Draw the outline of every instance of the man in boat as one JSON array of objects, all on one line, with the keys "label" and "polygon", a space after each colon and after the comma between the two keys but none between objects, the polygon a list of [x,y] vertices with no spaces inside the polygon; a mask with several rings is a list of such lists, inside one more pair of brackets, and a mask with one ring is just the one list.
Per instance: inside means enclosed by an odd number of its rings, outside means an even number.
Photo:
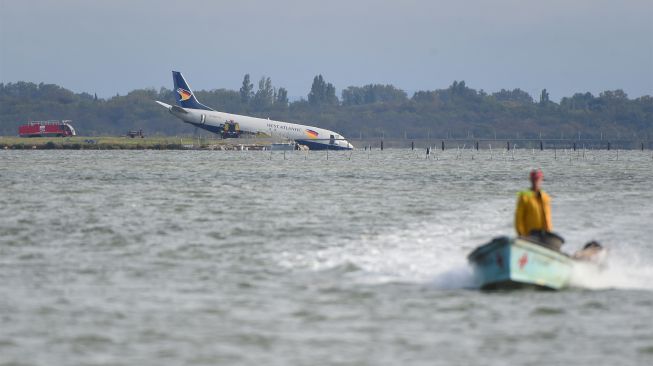
[{"label": "man in boat", "polygon": [[530,189],[519,192],[515,217],[515,227],[518,235],[527,239],[545,244],[558,250],[564,241],[561,237],[551,232],[553,228],[551,221],[550,198],[548,194],[541,189],[543,178],[543,172],[539,169],[535,169],[530,172],[530,179],[531,185]]}]

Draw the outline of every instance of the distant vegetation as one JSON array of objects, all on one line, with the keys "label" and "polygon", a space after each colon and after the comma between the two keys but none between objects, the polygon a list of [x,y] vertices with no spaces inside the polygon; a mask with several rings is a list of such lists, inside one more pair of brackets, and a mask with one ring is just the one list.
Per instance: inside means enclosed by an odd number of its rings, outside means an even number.
[{"label": "distant vegetation", "polygon": [[[520,89],[498,91],[491,94],[468,87],[464,81],[455,81],[446,89],[419,91],[409,97],[404,91],[392,85],[373,84],[345,87],[338,99],[335,87],[320,75],[316,76],[306,99],[289,102],[286,89],[274,87],[270,78],[261,78],[256,88],[246,74],[240,90],[217,89],[208,91],[196,91],[196,95],[202,103],[222,111],[313,125],[335,130],[351,138],[395,137],[422,138],[429,136],[433,138],[535,138],[540,136],[544,138],[575,137],[580,133],[583,138],[632,139],[649,140],[653,135],[653,97],[647,96],[631,99],[621,90],[604,91],[597,96],[587,93],[577,93],[556,103],[550,100],[547,91],[543,89],[537,100]],[[170,89],[138,89],[125,95],[104,99],[88,93],[74,93],[57,85],[19,82],[0,85],[0,135],[16,135],[18,126],[30,120],[71,119],[81,135],[123,135],[130,130],[142,129],[148,134],[174,135],[192,133],[195,128],[182,123],[153,101],[159,100],[172,104],[176,101]]]}]

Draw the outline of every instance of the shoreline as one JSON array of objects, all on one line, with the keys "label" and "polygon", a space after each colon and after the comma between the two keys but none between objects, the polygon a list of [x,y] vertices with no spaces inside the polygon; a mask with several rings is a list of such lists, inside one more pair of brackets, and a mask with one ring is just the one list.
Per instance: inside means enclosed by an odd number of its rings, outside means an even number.
[{"label": "shoreline", "polygon": [[141,138],[102,136],[47,137],[14,137],[0,136],[0,149],[7,150],[264,150],[269,147],[272,141],[263,141],[263,139],[217,139],[187,136],[175,137],[158,136]]},{"label": "shoreline", "polygon": [[[269,150],[272,144],[285,142],[268,137],[221,139],[210,136],[153,136],[149,137],[107,136],[38,137],[0,136],[0,150],[13,150]],[[653,150],[653,142],[647,139],[621,140],[613,140],[533,139],[491,139],[475,138],[461,139],[423,138],[411,139],[391,138],[387,139],[374,138],[370,139],[352,139],[348,140],[359,150],[371,149],[396,148],[441,150],[460,149],[489,150],[504,151],[516,149],[551,150],[642,150]]]}]

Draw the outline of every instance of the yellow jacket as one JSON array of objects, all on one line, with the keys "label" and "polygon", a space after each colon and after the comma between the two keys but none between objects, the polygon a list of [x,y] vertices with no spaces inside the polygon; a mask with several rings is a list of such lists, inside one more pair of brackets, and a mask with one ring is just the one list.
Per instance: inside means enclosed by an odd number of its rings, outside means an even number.
[{"label": "yellow jacket", "polygon": [[530,189],[519,192],[515,217],[515,226],[517,233],[521,236],[526,236],[533,230],[541,230],[552,231],[550,204],[550,196],[541,190],[539,195]]}]

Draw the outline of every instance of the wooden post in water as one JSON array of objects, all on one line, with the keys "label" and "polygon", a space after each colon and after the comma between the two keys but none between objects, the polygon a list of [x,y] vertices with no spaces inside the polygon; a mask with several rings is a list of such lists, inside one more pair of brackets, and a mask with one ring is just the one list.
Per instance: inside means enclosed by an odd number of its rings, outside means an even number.
[{"label": "wooden post in water", "polygon": [[414,150],[414,141],[411,141],[411,151]]},{"label": "wooden post in water", "polygon": [[510,143],[508,140],[506,146],[507,151],[511,150],[510,149]]},{"label": "wooden post in water", "polygon": [[382,141],[381,139],[380,148],[382,152],[384,148],[384,146],[383,139]]},{"label": "wooden post in water", "polygon": [[574,141],[573,146],[573,151],[576,151],[576,144]]},{"label": "wooden post in water", "polygon": [[477,140],[475,144],[476,151],[480,150],[479,149],[479,143]]},{"label": "wooden post in water", "polygon": [[540,140],[540,151],[543,151],[543,142],[544,141]]},{"label": "wooden post in water", "polygon": [[611,144],[608,140],[607,146],[607,150],[610,151],[611,149]]}]

